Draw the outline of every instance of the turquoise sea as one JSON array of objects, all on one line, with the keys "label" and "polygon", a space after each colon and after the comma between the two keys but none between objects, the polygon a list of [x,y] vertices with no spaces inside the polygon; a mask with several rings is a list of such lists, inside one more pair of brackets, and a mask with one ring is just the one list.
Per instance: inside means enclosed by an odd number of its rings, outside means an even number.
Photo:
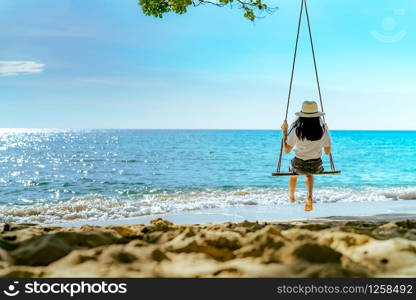
[{"label": "turquoise sea", "polygon": [[[112,220],[153,214],[191,212],[213,208],[217,210],[242,207],[287,207],[287,178],[274,178],[269,175],[275,171],[280,141],[280,132],[271,130],[65,130],[43,129],[1,129],[0,134],[0,222],[49,223],[94,220]],[[393,201],[401,200],[416,201],[416,131],[330,131],[333,142],[333,152],[336,168],[342,170],[342,175],[316,176],[315,199],[317,203],[368,203],[372,202],[387,203],[390,207]],[[301,182],[297,199],[302,200],[305,196],[304,186]],[[287,169],[292,154],[284,156],[283,169]],[[329,169],[328,158],[324,157],[325,168]]]}]

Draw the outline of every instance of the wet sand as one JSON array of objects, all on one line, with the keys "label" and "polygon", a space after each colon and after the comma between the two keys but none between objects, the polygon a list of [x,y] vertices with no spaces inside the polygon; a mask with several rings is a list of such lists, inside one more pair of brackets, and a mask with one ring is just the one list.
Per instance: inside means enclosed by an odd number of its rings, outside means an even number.
[{"label": "wet sand", "polygon": [[358,217],[327,218],[285,222],[234,222],[198,225],[175,225],[163,219],[154,219],[147,225],[120,225],[67,227],[6,224],[0,227],[0,277],[416,277],[416,221],[414,215],[384,215],[370,218]]}]

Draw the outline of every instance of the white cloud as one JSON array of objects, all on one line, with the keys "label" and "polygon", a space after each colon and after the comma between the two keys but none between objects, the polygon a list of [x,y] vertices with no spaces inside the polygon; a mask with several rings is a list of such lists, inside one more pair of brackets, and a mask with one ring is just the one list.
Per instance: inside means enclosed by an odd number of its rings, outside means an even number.
[{"label": "white cloud", "polygon": [[34,74],[43,72],[43,68],[45,65],[41,63],[33,61],[0,61],[0,76],[9,76],[23,74]]}]

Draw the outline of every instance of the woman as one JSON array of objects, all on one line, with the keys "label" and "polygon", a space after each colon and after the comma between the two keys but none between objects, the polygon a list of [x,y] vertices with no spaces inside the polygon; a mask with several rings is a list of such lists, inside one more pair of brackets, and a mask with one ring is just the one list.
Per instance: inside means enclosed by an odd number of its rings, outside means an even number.
[{"label": "woman", "polygon": [[289,171],[297,175],[289,178],[289,199],[293,204],[295,201],[295,192],[298,175],[305,175],[305,182],[308,192],[308,197],[305,206],[305,211],[311,211],[313,207],[313,199],[312,195],[313,189],[313,174],[319,173],[323,171],[321,156],[322,156],[322,148],[324,148],[325,154],[329,155],[331,151],[331,143],[326,124],[323,124],[320,117],[325,114],[318,111],[317,103],[313,101],[305,101],[302,105],[302,111],[295,114],[299,117],[292,125],[289,134],[287,133],[288,129],[288,124],[285,120],[282,126],[284,152],[289,153],[296,145],[295,152],[295,157],[292,159]]}]

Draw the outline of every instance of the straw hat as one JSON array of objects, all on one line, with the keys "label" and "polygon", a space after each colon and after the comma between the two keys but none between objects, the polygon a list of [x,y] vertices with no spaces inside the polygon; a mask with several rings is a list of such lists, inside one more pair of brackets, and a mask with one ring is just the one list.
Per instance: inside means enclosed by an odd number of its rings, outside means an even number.
[{"label": "straw hat", "polygon": [[302,105],[302,109],[300,112],[296,112],[295,115],[302,117],[308,118],[319,117],[325,115],[325,113],[321,112],[318,111],[318,106],[316,102],[314,101],[304,101]]}]

